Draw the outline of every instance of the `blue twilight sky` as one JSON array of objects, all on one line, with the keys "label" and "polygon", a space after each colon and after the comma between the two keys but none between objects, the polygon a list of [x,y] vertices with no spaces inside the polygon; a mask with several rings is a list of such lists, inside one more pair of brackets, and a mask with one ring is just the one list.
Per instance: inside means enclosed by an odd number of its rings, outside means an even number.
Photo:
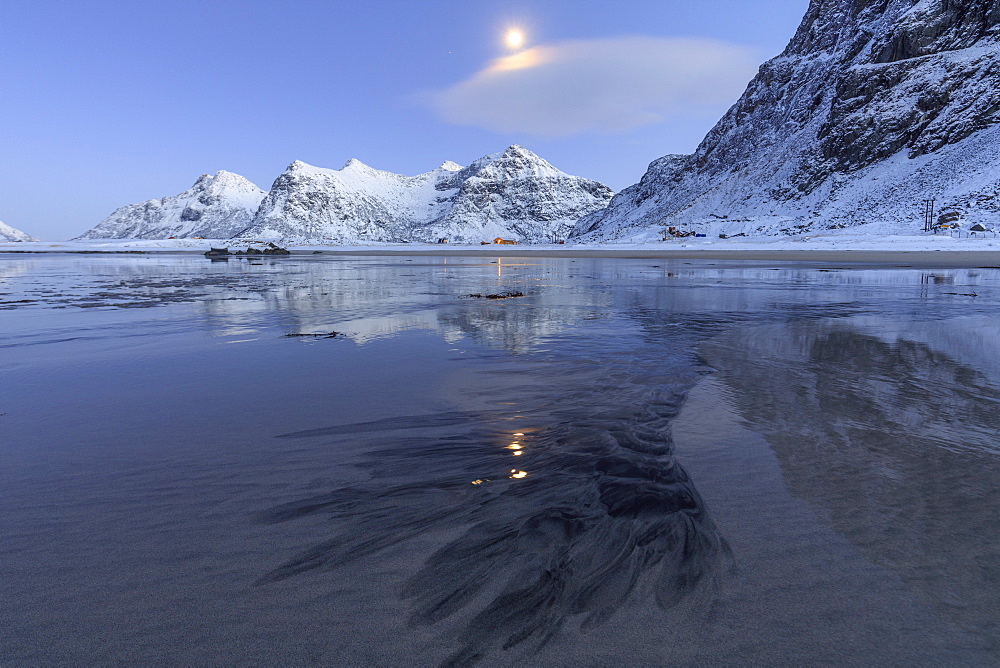
[{"label": "blue twilight sky", "polygon": [[[617,190],[637,181],[651,160],[669,153],[689,152],[737,98],[762,61],[780,52],[800,21],[809,0],[410,0],[1,0],[0,27],[0,220],[43,239],[64,239],[84,232],[121,205],[182,192],[201,174],[224,169],[239,173],[266,189],[292,159],[336,169],[352,156],[376,168],[410,175],[431,170],[447,159],[463,164],[518,142],[564,171],[600,180]],[[526,38],[519,49],[508,48],[503,35],[515,26]]]}]

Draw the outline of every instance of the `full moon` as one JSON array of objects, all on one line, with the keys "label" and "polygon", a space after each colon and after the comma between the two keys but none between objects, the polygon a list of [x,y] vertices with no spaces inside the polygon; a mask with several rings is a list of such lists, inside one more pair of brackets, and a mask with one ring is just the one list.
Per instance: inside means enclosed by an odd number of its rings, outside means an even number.
[{"label": "full moon", "polygon": [[520,31],[514,30],[510,30],[506,35],[506,42],[509,48],[516,48],[520,46],[523,42],[524,36]]}]

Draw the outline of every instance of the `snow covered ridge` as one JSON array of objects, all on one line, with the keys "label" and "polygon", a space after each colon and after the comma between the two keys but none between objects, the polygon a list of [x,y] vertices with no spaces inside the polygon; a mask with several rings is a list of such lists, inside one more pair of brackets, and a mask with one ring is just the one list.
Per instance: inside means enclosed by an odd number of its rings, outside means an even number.
[{"label": "snow covered ridge", "polygon": [[607,209],[581,220],[574,233],[583,240],[652,239],[667,225],[693,228],[708,234],[775,234],[844,227],[880,221],[899,234],[922,227],[922,200],[935,197],[938,211],[958,211],[969,223],[982,222],[996,228],[1000,222],[1000,4],[986,0],[812,0],[801,25],[783,53],[763,65],[743,95],[690,156],[668,156],[652,163],[642,181],[618,194]]},{"label": "snow covered ridge", "polygon": [[432,242],[443,238],[455,242],[489,241],[499,236],[524,241],[549,241],[566,238],[578,219],[605,207],[614,193],[600,182],[565,174],[530,151],[514,144],[501,152],[482,157],[465,168],[449,161],[432,171],[412,177],[376,170],[352,158],[340,170],[322,169],[296,160],[277,178],[267,194],[240,176],[226,172],[202,176],[190,190],[173,197],[122,207],[79,239],[118,238],[161,239],[171,237],[286,239],[316,239],[338,243],[419,241]]},{"label": "snow covered ridge", "polygon": [[0,221],[0,241],[26,242],[31,241],[38,241],[35,238]]}]

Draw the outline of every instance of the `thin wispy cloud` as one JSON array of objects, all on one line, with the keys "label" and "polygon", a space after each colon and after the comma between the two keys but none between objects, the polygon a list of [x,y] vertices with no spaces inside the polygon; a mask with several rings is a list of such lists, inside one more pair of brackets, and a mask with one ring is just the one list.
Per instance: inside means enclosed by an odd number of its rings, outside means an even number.
[{"label": "thin wispy cloud", "polygon": [[567,41],[537,46],[495,60],[468,78],[442,90],[427,92],[419,98],[447,122],[503,132],[521,132],[544,136],[564,136],[586,132],[617,133],[679,117],[717,116],[736,100],[755,73],[759,60],[751,49],[710,39],[629,37]]}]

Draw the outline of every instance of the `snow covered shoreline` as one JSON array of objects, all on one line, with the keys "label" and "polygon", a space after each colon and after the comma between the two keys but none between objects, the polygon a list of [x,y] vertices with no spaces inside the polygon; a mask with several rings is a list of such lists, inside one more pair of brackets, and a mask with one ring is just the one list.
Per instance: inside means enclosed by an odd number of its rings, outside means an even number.
[{"label": "snow covered shoreline", "polygon": [[[798,254],[803,253],[872,253],[975,252],[1000,254],[1000,238],[990,233],[971,235],[963,230],[960,237],[932,233],[893,234],[865,225],[853,228],[793,235],[731,237],[727,239],[712,237],[688,237],[659,241],[597,242],[553,244],[482,245],[478,244],[376,243],[341,244],[321,239],[283,239],[276,242],[294,253],[321,251],[325,253],[443,255],[584,255],[613,257],[655,253],[657,258],[675,255],[713,256],[752,253]],[[203,252],[212,247],[237,249],[249,246],[263,246],[266,242],[251,237],[230,239],[96,239],[62,241],[0,241],[0,253],[13,251],[66,253],[77,252],[108,253],[138,251],[153,252]]]},{"label": "snow covered shoreline", "polygon": [[[945,266],[973,266],[1000,265],[1000,239],[992,236],[954,238],[946,235],[879,236],[855,233],[814,234],[774,237],[745,237],[733,239],[687,238],[645,243],[596,243],[500,246],[492,245],[393,243],[348,245],[324,243],[317,240],[282,241],[295,257],[333,255],[413,255],[511,257],[574,257],[711,259],[880,263]],[[135,240],[109,239],[103,240],[0,242],[0,253],[129,253],[200,254],[212,247],[245,248],[256,240],[211,240],[207,239]]]}]

